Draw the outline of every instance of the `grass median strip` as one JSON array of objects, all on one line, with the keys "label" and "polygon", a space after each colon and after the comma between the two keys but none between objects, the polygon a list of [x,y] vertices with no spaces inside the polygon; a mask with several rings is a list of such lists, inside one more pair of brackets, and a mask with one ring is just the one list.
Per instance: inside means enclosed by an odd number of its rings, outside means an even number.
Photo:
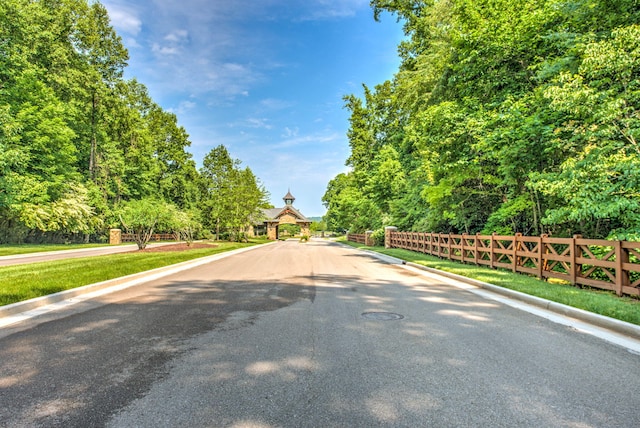
[{"label": "grass median strip", "polygon": [[586,288],[582,289],[566,284],[542,281],[536,278],[510,272],[472,265],[453,262],[424,254],[400,249],[386,249],[382,247],[368,247],[351,242],[343,242],[349,245],[373,251],[432,268],[456,274],[505,288],[517,291],[620,320],[635,324],[640,325],[640,300],[632,297],[619,297],[611,292]]},{"label": "grass median strip", "polygon": [[254,245],[259,242],[243,243],[230,243],[220,242],[207,248],[178,251],[156,252],[134,252],[46,262],[0,267],[0,306],[18,302],[86,285],[145,271],[186,261],[219,253]]},{"label": "grass median strip", "polygon": [[9,256],[21,254],[27,254],[43,252],[78,249],[84,249],[109,246],[106,244],[32,244],[10,245],[4,245],[0,246],[0,256]]}]

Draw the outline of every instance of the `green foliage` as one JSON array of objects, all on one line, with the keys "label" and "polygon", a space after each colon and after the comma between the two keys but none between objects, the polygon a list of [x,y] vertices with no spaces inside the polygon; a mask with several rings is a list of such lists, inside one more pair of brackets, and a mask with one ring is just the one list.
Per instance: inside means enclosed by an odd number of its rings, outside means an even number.
[{"label": "green foliage", "polygon": [[144,198],[146,199],[134,200],[123,203],[117,210],[118,216],[122,225],[126,232],[134,235],[134,240],[140,249],[144,249],[149,241],[155,230],[159,229],[172,230],[177,221],[176,218],[176,211],[174,207],[167,203],[153,198]]},{"label": "green foliage", "polygon": [[186,241],[188,245],[191,245],[201,231],[203,226],[198,218],[199,214],[194,210],[188,212],[176,210],[172,218],[173,222],[170,226],[179,239]]},{"label": "green foliage", "polygon": [[371,237],[373,240],[374,246],[384,246],[385,244],[385,232],[384,228],[383,228],[375,230],[372,234]]},{"label": "green foliage", "polygon": [[320,221],[313,221],[310,226],[310,231],[311,233],[315,233],[327,231],[327,226],[326,221],[322,220]]},{"label": "green foliage", "polygon": [[401,65],[393,79],[370,89],[365,87],[363,100],[351,95],[344,97],[351,115],[348,136],[352,151],[346,163],[353,169],[332,179],[323,198],[330,226],[356,232],[391,224],[406,230],[473,233],[482,232],[570,235],[578,232],[594,238],[612,236],[637,236],[640,232],[640,139],[640,10],[634,0],[601,1],[449,0],[441,1],[373,0],[374,17],[381,20],[382,12],[395,13],[403,24],[406,37],[399,46]]},{"label": "green foliage", "polygon": [[[186,130],[179,126],[175,114],[165,111],[151,99],[145,86],[135,80],[124,80],[123,75],[129,55],[111,24],[105,7],[98,2],[86,0],[61,0],[51,1],[5,0],[0,3],[0,242],[65,241],[70,234],[82,234],[86,238],[105,233],[105,228],[119,225],[118,211],[129,202],[157,199],[159,203],[171,204],[180,219],[174,230],[190,242],[199,230],[200,208],[229,214],[223,226],[240,234],[254,205],[264,203],[265,193],[249,169],[231,171],[234,185],[219,199],[200,187],[207,177],[201,177],[187,149],[191,144]],[[163,225],[168,231],[175,228]]]},{"label": "green foliage", "polygon": [[280,237],[281,236],[297,236],[300,234],[301,228],[299,225],[295,224],[283,224],[278,227]]},{"label": "green foliage", "polygon": [[220,238],[222,233],[230,234],[233,239],[238,241],[246,240],[245,231],[251,224],[260,220],[261,208],[267,208],[269,194],[252,172],[250,168],[240,168],[240,161],[232,159],[225,146],[221,145],[211,150],[205,157],[200,172],[201,178],[201,194],[200,207],[204,221],[204,226],[216,230],[216,240]]}]

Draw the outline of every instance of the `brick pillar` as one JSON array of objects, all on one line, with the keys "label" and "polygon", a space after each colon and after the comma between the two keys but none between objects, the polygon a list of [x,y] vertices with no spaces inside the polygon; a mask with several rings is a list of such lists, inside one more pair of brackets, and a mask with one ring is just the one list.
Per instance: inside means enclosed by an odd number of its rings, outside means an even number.
[{"label": "brick pillar", "polygon": [[267,225],[267,238],[270,240],[276,240],[277,238],[277,225],[276,223],[268,222]]},{"label": "brick pillar", "polygon": [[365,246],[374,246],[375,244],[372,237],[373,231],[368,230],[368,231],[365,232]]},{"label": "brick pillar", "polygon": [[110,245],[118,245],[122,243],[121,233],[121,229],[110,229],[110,237],[109,241]]},{"label": "brick pillar", "polygon": [[385,248],[392,248],[391,245],[390,236],[391,232],[395,232],[398,230],[397,227],[392,226],[388,226],[386,227],[385,228]]}]

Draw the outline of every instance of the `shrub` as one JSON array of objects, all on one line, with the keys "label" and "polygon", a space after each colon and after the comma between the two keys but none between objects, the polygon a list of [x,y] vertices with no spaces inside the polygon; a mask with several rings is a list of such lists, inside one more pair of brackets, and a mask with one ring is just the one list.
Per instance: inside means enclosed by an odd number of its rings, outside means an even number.
[{"label": "shrub", "polygon": [[374,243],[374,246],[384,246],[385,244],[385,230],[383,229],[377,229],[372,233],[371,237]]}]

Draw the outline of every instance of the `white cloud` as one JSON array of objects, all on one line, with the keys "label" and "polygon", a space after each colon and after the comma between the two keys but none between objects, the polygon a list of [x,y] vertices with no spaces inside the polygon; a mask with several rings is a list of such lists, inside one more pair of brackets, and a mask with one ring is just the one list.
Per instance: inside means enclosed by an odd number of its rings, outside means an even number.
[{"label": "white cloud", "polygon": [[142,20],[138,17],[138,13],[131,5],[121,3],[116,0],[106,0],[102,2],[109,14],[112,26],[119,32],[125,33],[136,37],[140,32],[142,28]]},{"label": "white cloud", "polygon": [[180,49],[178,47],[172,46],[162,46],[156,43],[155,42],[152,46],[152,52],[153,52],[160,55],[161,56],[169,56],[176,55],[180,53]]},{"label": "white cloud", "polygon": [[326,145],[329,145],[345,139],[343,138],[345,137],[337,133],[326,133],[328,134],[321,133],[306,135],[298,135],[299,131],[297,129],[294,131],[290,131],[290,135],[282,135],[283,139],[276,143],[269,145],[268,148],[271,151],[276,151],[284,149],[290,149],[296,147],[305,146],[312,150],[322,151]]},{"label": "white cloud", "polygon": [[164,40],[175,43],[180,43],[185,42],[188,38],[188,31],[186,30],[174,30],[174,31],[168,34],[164,37]]},{"label": "white cloud", "polygon": [[250,118],[246,120],[246,126],[253,128],[260,128],[269,130],[273,128],[272,124],[268,124],[269,120],[265,118]]},{"label": "white cloud", "polygon": [[354,16],[358,10],[368,7],[370,1],[366,0],[316,0],[312,1],[304,1],[303,3],[307,5],[307,10],[302,15],[298,17],[298,20],[307,21],[334,19],[344,18]]},{"label": "white cloud", "polygon": [[299,128],[294,128],[293,130],[288,127],[285,127],[284,132],[284,134],[282,134],[282,137],[285,138],[297,137],[299,132]]},{"label": "white cloud", "polygon": [[174,30],[164,36],[163,39],[164,43],[162,44],[156,42],[152,44],[152,52],[159,55],[160,57],[167,56],[175,56],[180,54],[185,51],[185,47],[188,43],[188,39],[189,33],[185,30]]},{"label": "white cloud", "polygon": [[179,116],[193,110],[197,105],[194,101],[186,100],[184,100],[179,103],[177,108],[171,108],[167,110]]}]

